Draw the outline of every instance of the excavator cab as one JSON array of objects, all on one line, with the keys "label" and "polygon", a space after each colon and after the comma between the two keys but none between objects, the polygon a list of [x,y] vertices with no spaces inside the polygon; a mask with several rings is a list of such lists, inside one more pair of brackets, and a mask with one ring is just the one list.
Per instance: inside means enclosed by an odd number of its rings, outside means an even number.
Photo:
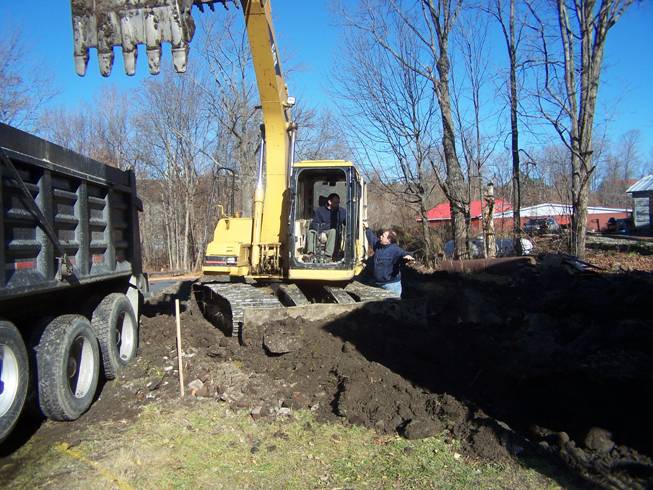
[{"label": "excavator cab", "polygon": [[[297,162],[293,166],[290,189],[291,197],[289,236],[289,277],[295,279],[308,279],[325,280],[325,271],[332,271],[331,275],[338,276],[336,280],[348,280],[361,269],[363,254],[363,232],[361,222],[364,212],[364,184],[360,176],[350,161],[324,161]],[[344,212],[344,223],[341,218],[330,224],[314,222],[315,209],[326,205],[328,198],[336,193],[340,201],[340,213]]]}]

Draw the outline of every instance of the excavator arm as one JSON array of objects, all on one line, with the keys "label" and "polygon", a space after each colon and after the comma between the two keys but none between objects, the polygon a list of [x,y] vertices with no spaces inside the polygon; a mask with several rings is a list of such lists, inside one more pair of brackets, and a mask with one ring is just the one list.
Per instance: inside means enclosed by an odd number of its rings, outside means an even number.
[{"label": "excavator arm", "polygon": [[[230,3],[239,6],[234,0],[71,0],[76,72],[82,77],[86,72],[90,49],[96,48],[100,71],[103,76],[109,76],[114,62],[114,47],[121,47],[126,74],[135,74],[138,45],[145,45],[150,73],[159,74],[163,43],[170,43],[174,67],[178,73],[186,70],[189,46],[195,31],[191,10],[196,5],[202,13],[206,7],[213,10],[216,3],[226,8]],[[288,97],[286,84],[283,78],[273,27],[269,0],[239,0],[245,20],[261,102],[265,132],[265,168],[265,179],[261,160],[255,194],[251,241],[251,272],[260,272],[264,254],[273,257],[272,263],[279,263],[287,225],[282,216],[288,215],[288,203],[285,191],[288,187],[288,171],[293,132],[296,126],[292,121],[290,111],[295,100]]]},{"label": "excavator arm", "polygon": [[[85,75],[91,48],[97,49],[100,72],[106,77],[110,74],[114,59],[114,47],[121,47],[126,73],[135,73],[138,45],[145,45],[150,73],[159,73],[163,43],[170,43],[174,67],[179,73],[186,70],[189,47],[196,27],[191,15],[193,7],[214,9],[216,2],[226,8],[231,3],[241,8],[245,21],[260,98],[264,127],[252,218],[231,217],[219,219],[212,243],[208,244],[203,271],[208,275],[249,277],[259,281],[258,286],[238,281],[230,282],[209,280],[195,285],[196,294],[207,318],[230,319],[233,334],[243,334],[242,326],[248,314],[253,333],[273,315],[290,315],[282,305],[296,305],[305,319],[325,314],[323,303],[313,305],[296,284],[279,284],[277,279],[330,282],[324,289],[325,299],[341,303],[335,315],[356,307],[353,302],[384,299],[388,292],[357,283],[349,284],[346,291],[337,285],[350,280],[362,267],[361,226],[359,218],[365,202],[364,185],[351,163],[341,160],[305,162],[293,162],[292,148],[296,127],[291,118],[290,110],[295,101],[288,96],[276,43],[269,0],[122,0],[71,0],[73,20],[75,66],[79,75]],[[351,214],[347,218],[349,242],[342,259],[329,262],[303,261],[302,225],[308,210],[338,185],[347,201]],[[320,294],[315,288],[307,287],[312,299]],[[288,175],[291,165],[293,169],[292,186]]]}]

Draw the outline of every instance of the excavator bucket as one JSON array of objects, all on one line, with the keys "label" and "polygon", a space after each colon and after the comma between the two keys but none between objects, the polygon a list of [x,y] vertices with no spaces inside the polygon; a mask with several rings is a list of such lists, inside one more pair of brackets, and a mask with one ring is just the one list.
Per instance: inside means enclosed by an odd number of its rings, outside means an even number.
[{"label": "excavator bucket", "polygon": [[74,41],[74,54],[76,71],[79,76],[85,75],[89,58],[89,48],[97,48],[100,72],[105,77],[110,75],[114,59],[113,46],[121,46],[125,70],[128,75],[134,75],[136,67],[137,49],[138,44],[145,45],[150,73],[159,74],[162,49],[162,43],[167,42],[171,44],[174,68],[179,73],[185,72],[189,46],[195,31],[195,26],[191,13],[192,5],[197,5],[202,11],[205,4],[213,10],[215,2],[225,5],[229,0],[71,0],[71,5]]}]

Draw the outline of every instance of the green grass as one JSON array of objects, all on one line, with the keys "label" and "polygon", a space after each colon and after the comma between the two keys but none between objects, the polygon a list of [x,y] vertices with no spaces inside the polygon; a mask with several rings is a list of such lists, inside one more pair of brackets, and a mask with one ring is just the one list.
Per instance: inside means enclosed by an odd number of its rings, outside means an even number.
[{"label": "green grass", "polygon": [[471,461],[458,454],[456,444],[447,444],[440,438],[409,441],[396,436],[381,436],[368,429],[316,422],[310,412],[295,412],[291,418],[272,421],[255,421],[246,413],[236,413],[213,401],[194,401],[184,405],[150,406],[129,427],[119,423],[105,423],[68,436],[69,440],[82,441],[73,447],[59,441],[39,442],[38,438],[17,452],[10,463],[0,468],[0,478],[7,488],[230,488],[374,488],[441,488],[445,489],[558,488],[555,483],[535,471],[515,464],[499,465]]}]

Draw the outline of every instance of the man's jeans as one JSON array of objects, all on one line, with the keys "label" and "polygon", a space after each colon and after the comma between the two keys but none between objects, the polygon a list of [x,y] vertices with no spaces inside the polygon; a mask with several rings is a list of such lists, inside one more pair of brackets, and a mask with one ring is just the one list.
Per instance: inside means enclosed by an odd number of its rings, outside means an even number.
[{"label": "man's jeans", "polygon": [[[334,252],[336,240],[337,230],[335,229],[328,229],[323,231],[327,237],[325,248],[325,255],[328,257],[332,257]],[[317,249],[317,241],[319,237],[319,233],[315,230],[309,230],[307,238],[307,253],[315,253]]]},{"label": "man's jeans", "polygon": [[401,297],[402,289],[401,281],[395,281],[397,282],[393,282],[380,285],[378,286],[385,290],[395,294],[396,296],[400,298]]}]

